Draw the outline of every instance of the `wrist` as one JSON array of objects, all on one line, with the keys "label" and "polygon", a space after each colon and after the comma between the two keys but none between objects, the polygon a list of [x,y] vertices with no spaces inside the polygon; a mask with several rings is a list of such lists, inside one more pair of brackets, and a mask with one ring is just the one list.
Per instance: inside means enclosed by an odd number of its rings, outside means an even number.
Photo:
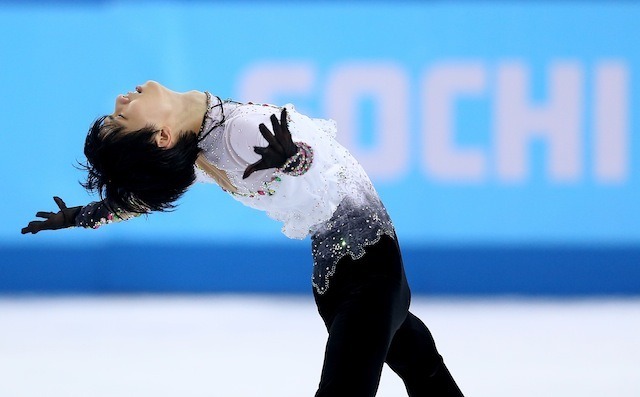
[{"label": "wrist", "polygon": [[286,175],[297,176],[305,174],[309,169],[313,161],[313,156],[314,156],[312,147],[304,142],[295,142],[295,144],[298,149],[296,153],[288,158],[282,166],[278,170]]},{"label": "wrist", "polygon": [[73,226],[76,226],[76,219],[82,208],[82,206],[78,206],[76,207],[67,208],[63,210],[62,211],[63,219],[65,228],[66,227]]}]

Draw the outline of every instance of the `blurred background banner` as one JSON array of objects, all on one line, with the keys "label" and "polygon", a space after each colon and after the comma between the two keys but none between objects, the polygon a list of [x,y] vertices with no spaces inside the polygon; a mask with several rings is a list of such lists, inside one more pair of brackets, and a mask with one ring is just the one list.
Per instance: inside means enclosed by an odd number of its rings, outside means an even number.
[{"label": "blurred background banner", "polygon": [[38,210],[54,210],[53,194],[61,196],[71,207],[92,201],[77,182],[85,176],[73,165],[83,160],[82,147],[87,128],[95,118],[112,111],[115,97],[152,78],[175,90],[205,89],[224,98],[279,104],[290,102],[311,117],[332,118],[338,122],[338,137],[360,160],[373,179],[396,224],[414,292],[442,294],[541,294],[545,295],[640,294],[640,51],[637,46],[640,5],[633,2],[456,2],[222,2],[35,1],[23,3],[0,1],[0,136],[2,140],[0,162],[0,292],[198,292],[237,291],[308,292],[311,263],[308,242],[288,241],[265,215],[242,206],[213,185],[196,185],[184,196],[176,213],[154,215],[95,230],[69,230],[22,236],[19,232]]}]

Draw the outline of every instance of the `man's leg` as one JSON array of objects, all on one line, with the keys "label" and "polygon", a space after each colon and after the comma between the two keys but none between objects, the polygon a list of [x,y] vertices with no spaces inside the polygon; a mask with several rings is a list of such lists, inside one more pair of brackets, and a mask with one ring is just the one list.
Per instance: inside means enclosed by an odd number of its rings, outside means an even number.
[{"label": "man's leg", "polygon": [[365,256],[355,261],[347,257],[341,260],[327,292],[323,295],[316,294],[316,302],[329,332],[320,384],[316,397],[374,397],[377,390],[382,369],[388,349],[394,334],[407,315],[409,303],[409,292],[395,240],[384,236],[378,244],[368,248]]},{"label": "man's leg", "polygon": [[388,352],[386,362],[403,380],[410,397],[426,397],[430,396],[445,397],[459,397],[463,395],[444,363],[441,356],[438,352],[433,338],[430,332],[423,322],[410,312],[400,328],[396,331]]}]

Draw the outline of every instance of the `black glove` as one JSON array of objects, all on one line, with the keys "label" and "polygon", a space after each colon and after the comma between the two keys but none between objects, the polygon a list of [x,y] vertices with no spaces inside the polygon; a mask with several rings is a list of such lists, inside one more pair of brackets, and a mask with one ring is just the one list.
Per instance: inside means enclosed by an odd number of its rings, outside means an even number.
[{"label": "black glove", "polygon": [[254,151],[263,157],[258,161],[248,166],[243,175],[243,179],[247,178],[252,173],[259,170],[282,167],[289,158],[298,152],[298,148],[293,141],[287,125],[287,116],[286,109],[282,109],[281,115],[279,123],[276,116],[272,114],[271,119],[273,134],[263,123],[259,125],[259,129],[262,135],[268,143],[268,147],[254,147]]},{"label": "black glove", "polygon": [[53,197],[60,210],[58,213],[48,212],[37,212],[35,217],[44,218],[44,221],[31,221],[26,227],[21,230],[22,234],[32,233],[35,234],[42,230],[55,230],[75,226],[75,220],[82,207],[80,206],[68,208],[62,199],[58,197]]}]

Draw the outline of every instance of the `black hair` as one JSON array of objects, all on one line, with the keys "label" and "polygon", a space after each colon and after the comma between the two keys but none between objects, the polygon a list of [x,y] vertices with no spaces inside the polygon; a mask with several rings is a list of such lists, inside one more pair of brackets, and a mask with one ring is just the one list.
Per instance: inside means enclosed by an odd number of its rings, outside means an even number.
[{"label": "black hair", "polygon": [[167,211],[175,208],[175,202],[195,180],[194,164],[200,151],[197,134],[193,131],[181,132],[175,145],[170,148],[162,148],[157,146],[153,136],[159,131],[151,124],[139,130],[125,133],[123,127],[113,123],[105,123],[106,115],[97,119],[90,128],[85,141],[84,153],[88,161],[80,166],[88,172],[86,180],[81,185],[89,191],[96,192],[111,205],[124,211],[135,213],[147,213],[151,211]]}]

